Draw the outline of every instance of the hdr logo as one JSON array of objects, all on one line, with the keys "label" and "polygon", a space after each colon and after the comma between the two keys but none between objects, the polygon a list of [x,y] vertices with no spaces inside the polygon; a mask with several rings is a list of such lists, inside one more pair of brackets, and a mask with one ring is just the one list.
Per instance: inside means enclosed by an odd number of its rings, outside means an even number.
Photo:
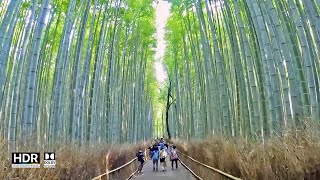
[{"label": "hdr logo", "polygon": [[45,152],[44,155],[44,168],[55,168],[56,161],[55,160],[55,153],[53,152]]},{"label": "hdr logo", "polygon": [[23,153],[16,152],[12,153],[12,168],[40,168],[40,153]]}]

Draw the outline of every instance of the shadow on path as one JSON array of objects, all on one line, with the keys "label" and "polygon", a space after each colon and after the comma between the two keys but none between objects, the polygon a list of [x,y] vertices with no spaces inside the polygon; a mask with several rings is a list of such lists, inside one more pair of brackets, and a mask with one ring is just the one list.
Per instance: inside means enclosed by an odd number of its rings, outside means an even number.
[{"label": "shadow on path", "polygon": [[153,167],[152,160],[148,160],[144,166],[143,168],[143,172],[135,175],[132,178],[132,179],[137,180],[192,180],[196,179],[179,163],[178,164],[178,169],[171,170],[171,164],[170,160],[166,160],[167,162],[167,166],[166,171],[162,171],[162,169],[160,165],[160,161],[159,164],[158,171],[153,171]]}]

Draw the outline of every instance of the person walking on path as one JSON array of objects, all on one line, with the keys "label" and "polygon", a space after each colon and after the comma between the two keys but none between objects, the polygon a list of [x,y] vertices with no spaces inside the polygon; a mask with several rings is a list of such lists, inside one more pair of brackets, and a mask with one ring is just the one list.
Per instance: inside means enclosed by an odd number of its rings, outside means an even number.
[{"label": "person walking on path", "polygon": [[179,160],[178,155],[176,148],[176,146],[173,146],[172,150],[171,151],[170,157],[172,168],[173,171],[174,167],[174,161],[176,165],[176,169],[178,169],[178,158]]},{"label": "person walking on path", "polygon": [[152,150],[152,156],[153,166],[153,170],[154,170],[158,171],[158,167],[159,155],[159,150],[157,146],[155,146]]},{"label": "person walking on path", "polygon": [[165,147],[161,148],[160,155],[160,162],[162,169],[162,171],[166,171],[166,161],[167,153],[165,148],[163,148]]},{"label": "person walking on path", "polygon": [[138,168],[138,173],[142,172],[142,169],[145,161],[144,158],[144,154],[141,149],[140,147],[136,155],[136,158],[137,156],[139,163],[140,161],[140,164]]},{"label": "person walking on path", "polygon": [[164,143],[159,142],[161,143],[159,143],[160,150],[165,147]]}]

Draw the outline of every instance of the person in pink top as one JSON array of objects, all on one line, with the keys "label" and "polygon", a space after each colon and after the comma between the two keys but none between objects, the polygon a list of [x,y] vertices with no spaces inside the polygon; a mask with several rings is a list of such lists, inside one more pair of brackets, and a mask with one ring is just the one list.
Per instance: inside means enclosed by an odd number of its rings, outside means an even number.
[{"label": "person in pink top", "polygon": [[178,169],[178,159],[179,161],[178,153],[176,147],[177,146],[173,146],[172,151],[171,149],[170,157],[172,168],[173,171],[174,167],[174,161],[176,165],[176,169]]}]

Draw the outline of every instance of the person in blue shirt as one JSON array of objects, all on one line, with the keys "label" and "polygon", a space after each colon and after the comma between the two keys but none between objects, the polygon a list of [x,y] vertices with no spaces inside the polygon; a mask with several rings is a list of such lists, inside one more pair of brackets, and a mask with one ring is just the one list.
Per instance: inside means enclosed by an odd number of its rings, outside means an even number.
[{"label": "person in blue shirt", "polygon": [[163,142],[160,142],[159,145],[160,149],[163,149],[165,145]]},{"label": "person in blue shirt", "polygon": [[159,171],[158,170],[158,166],[159,156],[159,152],[160,154],[158,146],[154,146],[152,150],[152,154],[151,152],[152,156],[153,166],[153,170]]}]

